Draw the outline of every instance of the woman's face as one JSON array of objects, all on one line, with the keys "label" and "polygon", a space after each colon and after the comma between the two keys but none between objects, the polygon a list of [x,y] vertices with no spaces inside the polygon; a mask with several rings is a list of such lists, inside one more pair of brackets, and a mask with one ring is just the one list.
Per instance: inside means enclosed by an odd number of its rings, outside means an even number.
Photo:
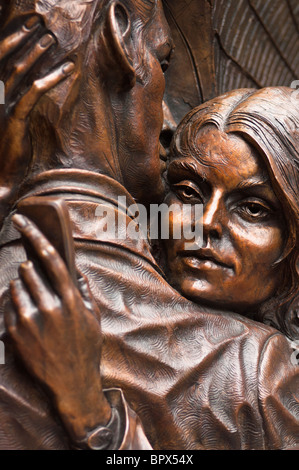
[{"label": "woman's face", "polygon": [[[237,135],[229,135],[212,128],[207,128],[200,132],[197,144],[199,156],[191,155],[186,158],[177,158],[170,163],[168,174],[171,190],[166,199],[167,204],[189,205],[203,204],[202,224],[203,232],[202,246],[192,251],[186,250],[186,243],[190,244],[190,240],[171,238],[165,242],[168,270],[170,281],[184,296],[197,302],[217,308],[228,309],[241,313],[253,310],[266,300],[275,294],[281,283],[282,264],[275,265],[282,253],[285,245],[285,225],[280,204],[273,190],[265,167],[259,155],[247,142]],[[174,234],[175,225],[183,223],[176,213],[170,219],[170,233]],[[192,220],[193,224],[198,221]]]}]

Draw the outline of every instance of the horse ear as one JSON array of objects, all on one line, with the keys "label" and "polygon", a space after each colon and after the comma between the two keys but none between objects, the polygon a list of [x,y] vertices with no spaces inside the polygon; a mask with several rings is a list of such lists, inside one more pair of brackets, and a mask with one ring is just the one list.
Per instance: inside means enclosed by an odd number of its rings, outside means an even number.
[{"label": "horse ear", "polygon": [[125,7],[118,2],[112,2],[108,8],[104,19],[104,23],[101,36],[101,47],[105,61],[105,69],[105,78],[109,80],[109,86],[115,86],[118,91],[123,91],[132,88],[136,82],[136,75],[131,54],[133,50],[131,29],[132,27],[129,13]]}]

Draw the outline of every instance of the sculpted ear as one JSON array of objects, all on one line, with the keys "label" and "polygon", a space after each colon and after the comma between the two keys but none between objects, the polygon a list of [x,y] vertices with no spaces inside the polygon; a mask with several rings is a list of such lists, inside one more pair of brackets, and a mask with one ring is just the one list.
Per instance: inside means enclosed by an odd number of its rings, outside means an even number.
[{"label": "sculpted ear", "polygon": [[130,16],[126,8],[118,2],[113,2],[109,6],[105,18],[104,27],[102,33],[102,44],[104,48],[105,62],[105,74],[109,81],[110,86],[114,83],[118,91],[132,88],[136,82],[136,75],[131,54],[132,48],[131,23]]}]

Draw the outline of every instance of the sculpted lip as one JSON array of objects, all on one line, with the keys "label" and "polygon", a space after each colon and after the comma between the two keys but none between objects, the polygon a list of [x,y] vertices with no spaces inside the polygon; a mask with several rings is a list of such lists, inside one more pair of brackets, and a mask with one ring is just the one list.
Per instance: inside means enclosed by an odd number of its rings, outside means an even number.
[{"label": "sculpted lip", "polygon": [[[210,262],[209,264],[212,268],[212,266],[219,267],[229,269],[233,269],[233,265],[229,263],[222,260],[219,255],[218,255],[209,249],[200,249],[195,251],[182,251],[178,252],[178,255],[185,260],[189,260],[188,264],[192,264],[196,268],[197,263],[199,268],[201,263],[202,264],[206,262]],[[196,263],[191,263],[193,259]]]}]

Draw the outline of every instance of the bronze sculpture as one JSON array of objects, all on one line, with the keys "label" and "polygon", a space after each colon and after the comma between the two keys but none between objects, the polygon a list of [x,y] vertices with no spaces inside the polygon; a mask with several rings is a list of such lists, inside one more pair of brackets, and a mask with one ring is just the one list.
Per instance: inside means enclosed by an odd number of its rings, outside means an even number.
[{"label": "bronze sculpture", "polygon": [[[78,112],[74,111],[73,133],[69,127],[70,115],[59,114],[59,125],[55,127],[55,153],[50,155],[51,139],[42,159],[40,140],[33,141],[33,163],[30,176],[19,194],[21,200],[30,196],[53,195],[65,200],[69,210],[75,242],[78,268],[86,275],[96,302],[95,306],[83,280],[79,281],[81,295],[73,284],[63,263],[39,232],[23,217],[14,218],[24,238],[30,241],[43,266],[43,273],[37,271],[32,263],[24,263],[26,256],[17,231],[12,228],[9,216],[2,230],[1,271],[1,309],[13,342],[5,334],[8,362],[1,372],[1,417],[2,423],[1,446],[8,448],[119,448],[123,437],[119,422],[125,415],[120,403],[110,398],[113,414],[112,424],[113,436],[109,432],[110,407],[102,393],[102,386],[121,388],[130,407],[137,412],[151,445],[156,449],[201,448],[292,448],[298,445],[298,423],[296,417],[296,398],[297,368],[290,364],[290,350],[284,337],[271,328],[236,315],[196,306],[187,301],[169,286],[151,254],[148,242],[142,239],[126,239],[111,243],[97,237],[95,209],[112,202],[118,211],[116,200],[121,195],[133,203],[132,195],[147,204],[161,198],[160,173],[164,168],[158,162],[158,140],[161,127],[161,113],[152,108],[132,129],[126,113],[132,108],[131,118],[138,109],[149,110],[155,101],[158,111],[162,104],[163,80],[161,66],[166,66],[172,48],[160,4],[132,1],[133,11],[113,5],[95,17],[112,42],[108,44],[103,36],[95,34],[104,52],[88,65],[92,67],[103,59],[101,73],[108,73],[108,101],[105,86],[99,96],[112,104],[113,119],[102,120],[101,109],[97,121],[87,118],[81,106],[93,117],[98,100],[78,103]],[[128,27],[152,13],[165,34],[154,35],[155,27],[141,39],[146,40],[147,74],[127,57]],[[53,103],[70,97],[67,92],[54,92],[34,110],[42,120],[44,132],[57,110]],[[137,432],[138,443],[126,435],[129,447],[148,448],[146,437]],[[144,158],[143,151],[154,165],[149,169],[145,159],[139,169],[136,162],[126,167],[130,155]],[[102,319],[103,341],[101,358],[100,331],[91,310]],[[119,155],[108,155],[107,144],[118,142]],[[11,286],[15,309],[11,308],[8,281],[20,276]],[[123,130],[123,135],[112,134],[107,122]],[[114,77],[111,62],[114,53],[119,66]],[[156,177],[157,186],[145,184],[144,171],[149,179]],[[78,77],[74,71],[71,85],[78,92]],[[232,386],[234,401],[225,395],[225,388]],[[106,63],[105,47],[115,47]],[[99,84],[90,79],[91,91],[99,90]],[[54,348],[56,334],[61,338],[61,348]],[[86,157],[83,153],[84,142],[92,150]],[[145,138],[150,125],[152,143]],[[288,405],[283,400],[284,392],[290,394]],[[94,128],[103,131],[91,139]],[[133,219],[125,213],[125,225]],[[85,81],[79,91],[85,95]],[[101,380],[97,369],[101,361]],[[137,84],[133,82],[136,65]],[[136,170],[140,170],[140,179],[136,177]],[[56,368],[62,356],[61,368]],[[213,433],[206,426],[212,424]],[[57,143],[64,144],[57,150]]]},{"label": "bronze sculpture", "polygon": [[[215,99],[187,115],[180,126],[174,139],[168,176],[173,191],[167,196],[168,204],[208,201],[212,209],[202,222],[207,239],[201,250],[193,253],[199,259],[214,255],[214,262],[225,269],[219,269],[215,266],[214,278],[207,275],[207,294],[200,283],[196,288],[200,268],[197,272],[194,259],[194,277],[192,278],[192,253],[184,251],[183,246],[186,241],[183,236],[178,240],[169,239],[164,242],[168,278],[176,288],[188,298],[215,307],[227,308],[276,327],[292,339],[298,339],[298,318],[290,306],[295,305],[298,294],[298,137],[298,115],[296,106],[292,103],[292,88],[267,88],[259,91],[247,89],[239,90]],[[182,221],[172,220],[173,225]],[[188,259],[191,267],[188,275]]]}]

